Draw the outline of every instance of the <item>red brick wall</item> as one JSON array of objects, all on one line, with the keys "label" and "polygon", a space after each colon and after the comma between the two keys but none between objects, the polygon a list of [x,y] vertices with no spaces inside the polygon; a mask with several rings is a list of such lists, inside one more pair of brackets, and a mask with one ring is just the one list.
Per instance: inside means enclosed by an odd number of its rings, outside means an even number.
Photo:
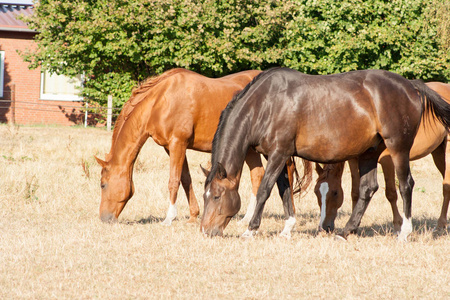
[{"label": "red brick wall", "polygon": [[[0,100],[11,100],[10,89],[14,82],[16,92],[15,98],[16,102],[15,107],[15,122],[18,124],[50,124],[73,125],[82,121],[82,116],[78,115],[78,109],[82,104],[81,102],[40,100],[40,82],[41,78],[39,69],[32,70],[28,69],[28,63],[24,62],[17,52],[17,50],[22,51],[29,49],[35,45],[33,39],[35,34],[23,32],[6,32],[0,31],[0,50],[5,52],[4,92],[3,96]],[[0,122],[12,122],[12,108],[10,103],[0,102]]]}]

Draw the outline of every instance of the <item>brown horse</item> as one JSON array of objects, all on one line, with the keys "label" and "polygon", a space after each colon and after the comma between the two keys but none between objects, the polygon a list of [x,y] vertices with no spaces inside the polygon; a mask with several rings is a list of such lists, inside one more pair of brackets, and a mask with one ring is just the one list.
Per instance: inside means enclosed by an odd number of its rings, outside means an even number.
[{"label": "brown horse", "polygon": [[[399,240],[405,240],[412,231],[411,208],[411,199],[414,182],[409,168],[409,153],[423,115],[433,114],[446,128],[450,128],[450,105],[421,81],[410,81],[397,74],[379,70],[368,70],[329,75],[307,75],[287,68],[276,68],[261,73],[231,101],[221,115],[218,127],[214,137],[211,161],[212,168],[205,181],[204,208],[201,230],[209,236],[222,235],[230,219],[240,210],[240,197],[238,191],[241,170],[248,148],[268,156],[266,170],[257,193],[257,206],[244,237],[252,237],[260,226],[263,208],[276,181],[286,181],[285,160],[294,155],[312,161],[324,163],[335,163],[357,157],[360,177],[360,195],[352,214],[344,229],[343,237],[356,230],[373,194],[377,189],[377,162],[380,155],[385,149],[389,149],[399,181],[401,195],[404,202],[404,217]],[[285,226],[296,223],[290,196],[286,194],[283,200],[290,216]]]},{"label": "brown horse", "polygon": [[[126,102],[117,120],[113,133],[111,149],[105,160],[97,159],[98,163],[102,166],[101,179],[102,196],[100,206],[100,217],[102,221],[108,222],[115,221],[134,192],[134,187],[132,177],[134,163],[141,148],[148,138],[152,137],[157,144],[163,147],[170,157],[170,177],[169,181],[170,203],[167,216],[163,223],[169,226],[177,214],[176,203],[178,189],[181,181],[189,203],[190,217],[191,222],[195,221],[199,213],[198,203],[194,194],[186,156],[186,148],[206,152],[211,151],[213,137],[219,120],[220,112],[224,109],[235,93],[244,88],[260,71],[246,71],[215,79],[205,77],[194,72],[182,69],[174,69],[164,73],[160,76],[149,79],[132,92],[130,99]],[[254,196],[264,173],[259,153],[249,151],[245,159],[250,169]]]},{"label": "brown horse", "polygon": [[[450,198],[450,149],[447,145],[447,136],[448,132],[444,126],[432,116],[429,116],[421,123],[410,153],[410,160],[414,160],[419,159],[431,153],[435,164],[437,168],[443,177],[443,204],[437,226],[439,228],[447,228],[447,215]],[[323,167],[316,163],[316,170],[319,176],[314,189],[321,210],[321,214],[319,228],[328,231],[334,230],[334,221],[337,215],[337,211],[341,207],[344,198],[341,181],[344,167],[344,162],[335,164],[328,164]],[[397,195],[395,183],[395,169],[389,151],[385,150],[380,156],[378,161],[381,165],[384,173],[386,190],[385,194],[391,205],[393,216],[394,231],[398,233],[401,229],[402,221],[397,205]],[[349,160],[352,182],[352,188],[351,195],[354,208],[356,204],[359,196],[359,179],[358,162],[354,160]],[[444,83],[432,82],[426,84],[431,88],[441,95],[441,97],[450,103],[450,85]]]}]

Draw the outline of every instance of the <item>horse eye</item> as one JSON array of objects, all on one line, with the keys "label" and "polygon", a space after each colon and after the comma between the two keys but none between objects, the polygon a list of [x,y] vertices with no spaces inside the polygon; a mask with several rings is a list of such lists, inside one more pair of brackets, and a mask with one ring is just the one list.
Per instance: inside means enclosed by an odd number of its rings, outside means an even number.
[{"label": "horse eye", "polygon": [[219,196],[215,196],[213,197],[215,201],[218,201],[220,198],[220,194]]},{"label": "horse eye", "polygon": [[103,189],[107,186],[106,185],[105,183],[101,183],[101,189]]}]

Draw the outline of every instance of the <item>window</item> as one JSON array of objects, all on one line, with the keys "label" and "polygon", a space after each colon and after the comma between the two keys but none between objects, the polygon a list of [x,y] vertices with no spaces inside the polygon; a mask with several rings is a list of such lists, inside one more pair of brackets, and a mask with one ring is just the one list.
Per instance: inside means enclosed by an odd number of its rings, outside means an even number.
[{"label": "window", "polygon": [[0,51],[0,97],[3,97],[4,81],[4,63],[5,51]]},{"label": "window", "polygon": [[41,74],[41,86],[40,99],[45,100],[73,101],[81,101],[83,97],[79,96],[81,84],[81,75],[72,78],[62,75],[51,74],[44,70]]}]

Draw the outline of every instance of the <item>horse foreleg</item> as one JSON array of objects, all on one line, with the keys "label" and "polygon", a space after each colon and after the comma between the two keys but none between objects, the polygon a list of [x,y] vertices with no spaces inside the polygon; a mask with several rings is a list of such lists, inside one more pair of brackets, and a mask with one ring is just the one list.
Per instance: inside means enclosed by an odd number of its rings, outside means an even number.
[{"label": "horse foreleg", "polygon": [[411,174],[410,170],[409,159],[409,153],[394,153],[390,150],[395,169],[399,182],[399,188],[401,196],[403,200],[403,209],[404,215],[400,233],[398,236],[399,241],[407,241],[407,237],[412,231],[412,192],[414,185],[414,181]]},{"label": "horse foreleg", "polygon": [[352,186],[351,190],[352,204],[352,211],[353,211],[355,207],[357,202],[358,202],[359,194],[360,178],[358,166],[358,160],[356,159],[351,159],[347,161],[349,162],[348,163],[351,175]]},{"label": "horse foreleg", "polygon": [[289,178],[289,174],[293,175],[292,164],[293,163],[289,164],[290,160],[289,160],[278,177],[277,180],[277,184],[279,192],[280,198],[281,196],[283,202],[283,206],[286,218],[285,226],[283,230],[279,235],[287,238],[291,238],[291,232],[296,222],[295,215],[295,211],[293,203],[293,199],[292,184],[291,178]]},{"label": "horse foreleg", "polygon": [[196,223],[199,213],[199,208],[198,204],[192,185],[192,181],[188,165],[187,157],[185,157],[183,164],[182,172],[181,177],[181,183],[185,192],[189,206],[190,216],[188,223]]},{"label": "horse foreleg", "polygon": [[167,212],[165,220],[161,223],[164,225],[170,226],[172,222],[177,216],[177,205],[176,207],[177,194],[181,179],[181,175],[185,158],[185,154],[186,148],[174,143],[169,148],[164,150],[169,154],[170,160],[170,175],[168,187],[169,191],[169,208]]},{"label": "horse foreleg", "polygon": [[447,144],[447,137],[441,145],[432,152],[432,156],[435,164],[438,169],[443,177],[443,202],[440,216],[438,220],[437,229],[446,229],[447,225],[447,215],[449,206],[450,196],[450,148]]},{"label": "horse foreleg", "polygon": [[244,224],[248,224],[252,217],[254,213],[256,204],[256,195],[262,179],[264,175],[264,169],[261,160],[261,156],[255,151],[249,148],[245,161],[248,166],[250,170],[250,174],[252,186],[252,192],[246,213],[242,220],[239,221],[239,223]]},{"label": "horse foreleg", "polygon": [[[265,203],[270,195],[270,193],[281,172],[286,166],[286,162],[289,157],[278,154],[273,153],[269,157],[266,170],[258,190],[257,195],[257,201],[254,213],[250,221],[249,226],[247,230],[243,235],[243,237],[251,237],[255,235],[260,226],[262,214],[264,207]],[[292,216],[294,221],[290,218],[286,222],[295,223],[295,219],[293,213]],[[283,197],[283,201],[286,199]],[[292,201],[289,198],[288,201]],[[290,192],[287,194],[290,195]]]},{"label": "horse foreleg", "polygon": [[373,157],[370,159],[359,159],[359,169],[360,179],[359,196],[358,200],[346,225],[343,234],[345,238],[351,233],[356,232],[360,224],[363,215],[366,210],[373,195],[378,189],[377,176],[377,157]]},{"label": "horse foreleg", "polygon": [[296,158],[292,157],[288,159],[288,161],[286,162],[288,181],[290,190],[291,200],[293,212],[295,214],[294,192],[294,175],[296,166],[294,160]]},{"label": "horse foreleg", "polygon": [[381,164],[385,180],[385,184],[386,188],[385,193],[386,197],[390,203],[393,215],[394,233],[399,234],[401,229],[402,223],[402,218],[399,212],[397,204],[397,200],[398,198],[395,183],[395,168],[392,161],[391,157],[388,155],[382,155],[379,160],[380,165]]}]

